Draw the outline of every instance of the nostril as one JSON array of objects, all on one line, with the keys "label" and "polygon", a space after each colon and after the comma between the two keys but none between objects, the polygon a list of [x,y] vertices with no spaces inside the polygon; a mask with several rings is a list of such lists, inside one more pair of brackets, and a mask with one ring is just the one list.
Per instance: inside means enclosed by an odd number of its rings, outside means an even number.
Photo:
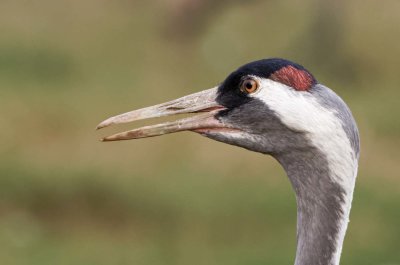
[{"label": "nostril", "polygon": [[185,109],[182,107],[167,107],[166,110],[172,110],[173,111]]}]

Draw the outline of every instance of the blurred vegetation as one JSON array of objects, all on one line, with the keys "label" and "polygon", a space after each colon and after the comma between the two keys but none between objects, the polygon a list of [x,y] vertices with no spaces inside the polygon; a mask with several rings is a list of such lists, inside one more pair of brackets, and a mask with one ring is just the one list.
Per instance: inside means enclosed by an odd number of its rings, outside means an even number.
[{"label": "blurred vegetation", "polygon": [[400,187],[398,150],[400,145],[399,67],[400,63],[400,1],[379,1],[316,1],[205,1],[196,0],[152,1],[20,1],[2,0],[0,6],[0,264],[233,264],[292,264],[295,256],[295,198],[284,172],[272,158],[208,140],[195,134],[183,133],[145,140],[106,144],[97,141],[101,134],[131,128],[132,124],[98,133],[93,130],[98,122],[113,114],[164,101],[213,86],[238,66],[256,59],[271,57],[284,57],[303,64],[323,83],[334,89],[348,102],[359,124],[362,142],[361,162],[348,233],[345,242],[342,264],[400,264]]}]

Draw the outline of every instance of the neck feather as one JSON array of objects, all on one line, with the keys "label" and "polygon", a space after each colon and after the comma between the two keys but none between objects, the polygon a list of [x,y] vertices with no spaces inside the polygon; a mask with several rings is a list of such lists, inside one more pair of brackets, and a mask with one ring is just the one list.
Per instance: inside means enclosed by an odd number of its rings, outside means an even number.
[{"label": "neck feather", "polygon": [[[296,194],[297,206],[297,248],[295,265],[338,265],[345,233],[347,227],[353,193],[357,163],[351,167],[345,167],[350,170],[339,170],[339,172],[335,172],[332,166],[324,155],[316,150],[313,152],[305,152],[299,151],[277,157],[278,161],[282,164],[288,175]],[[343,179],[350,180],[348,185],[343,185]]]}]

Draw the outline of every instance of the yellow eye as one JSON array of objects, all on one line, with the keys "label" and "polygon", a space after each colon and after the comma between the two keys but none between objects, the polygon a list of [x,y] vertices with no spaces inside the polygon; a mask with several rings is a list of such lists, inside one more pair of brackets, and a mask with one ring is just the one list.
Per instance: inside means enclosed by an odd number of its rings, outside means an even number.
[{"label": "yellow eye", "polygon": [[253,79],[247,78],[249,79],[245,79],[241,84],[240,88],[242,92],[249,94],[254,93],[256,90],[257,92],[258,86],[259,86],[257,81]]}]

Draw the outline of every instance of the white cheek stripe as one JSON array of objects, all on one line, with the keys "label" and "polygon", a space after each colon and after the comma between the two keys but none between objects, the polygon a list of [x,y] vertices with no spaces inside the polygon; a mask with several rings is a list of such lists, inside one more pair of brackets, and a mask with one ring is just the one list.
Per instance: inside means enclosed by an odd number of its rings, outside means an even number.
[{"label": "white cheek stripe", "polygon": [[327,157],[330,169],[333,174],[332,180],[339,183],[346,193],[345,200],[343,207],[344,214],[337,240],[338,249],[334,258],[334,264],[338,264],[342,245],[347,226],[357,171],[357,159],[353,149],[340,121],[336,116],[333,110],[328,109],[319,104],[315,98],[310,94],[306,92],[299,92],[280,83],[267,79],[259,79],[260,85],[260,90],[250,96],[260,99],[270,107],[280,118],[282,122],[292,129],[305,132],[307,137],[315,147],[321,150]]}]

